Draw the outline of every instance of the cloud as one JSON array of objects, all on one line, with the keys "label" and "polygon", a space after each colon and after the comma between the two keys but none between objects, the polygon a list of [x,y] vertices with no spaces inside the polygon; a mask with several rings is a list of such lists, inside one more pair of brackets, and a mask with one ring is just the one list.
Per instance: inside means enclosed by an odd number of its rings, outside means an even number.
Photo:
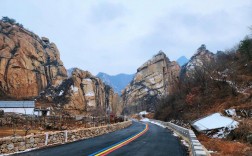
[{"label": "cloud", "polygon": [[124,15],[125,11],[125,9],[122,5],[118,3],[106,2],[102,1],[101,3],[96,4],[91,7],[90,17],[89,17],[91,22],[95,22],[93,23],[98,24],[101,22],[109,22],[114,20]]},{"label": "cloud", "polygon": [[134,73],[138,67],[160,50],[163,50],[171,60],[175,60],[179,57],[183,55],[190,57],[202,43],[206,44],[209,50],[214,52],[230,48],[241,40],[249,31],[248,26],[252,25],[252,0],[246,0],[239,1],[235,0],[195,0],[191,1],[183,0],[178,1],[166,0],[140,0],[136,1],[132,0],[103,0],[99,1],[87,0],[65,0],[57,1],[45,0],[41,1],[27,0],[6,0],[1,2],[0,11],[0,16],[8,16],[15,19],[31,30],[39,35],[48,37],[51,41],[56,43],[61,54],[61,58],[67,68],[76,67],[91,71],[94,75],[101,71],[111,74],[124,73]]}]

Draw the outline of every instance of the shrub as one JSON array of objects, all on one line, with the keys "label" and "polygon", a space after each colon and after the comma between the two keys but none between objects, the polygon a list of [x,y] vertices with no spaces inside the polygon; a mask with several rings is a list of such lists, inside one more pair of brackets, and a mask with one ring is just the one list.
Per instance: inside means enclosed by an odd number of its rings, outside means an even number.
[{"label": "shrub", "polygon": [[251,134],[252,130],[252,120],[250,119],[246,119],[241,122],[240,123],[238,128],[233,131],[228,135],[228,139],[231,140],[240,140],[246,142],[247,140],[247,136]]}]

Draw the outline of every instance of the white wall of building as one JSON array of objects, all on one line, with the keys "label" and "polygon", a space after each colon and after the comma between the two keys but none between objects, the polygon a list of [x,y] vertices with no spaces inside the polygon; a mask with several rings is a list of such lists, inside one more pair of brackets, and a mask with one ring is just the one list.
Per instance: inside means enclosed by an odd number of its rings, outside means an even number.
[{"label": "white wall of building", "polygon": [[5,111],[3,112],[9,112],[20,113],[29,115],[33,115],[34,113],[34,108],[2,108],[1,109]]}]

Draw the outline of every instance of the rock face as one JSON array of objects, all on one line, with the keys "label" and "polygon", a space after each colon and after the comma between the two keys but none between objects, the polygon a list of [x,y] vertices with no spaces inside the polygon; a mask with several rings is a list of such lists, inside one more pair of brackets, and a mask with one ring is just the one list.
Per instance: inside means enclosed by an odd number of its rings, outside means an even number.
[{"label": "rock face", "polygon": [[118,113],[114,108],[118,108],[119,98],[110,87],[104,84],[101,80],[90,73],[79,69],[72,69],[71,74],[68,76],[65,68],[60,58],[59,52],[55,44],[50,42],[49,39],[44,37],[40,38],[33,33],[15,24],[11,24],[8,22],[4,22],[0,20],[0,98],[5,100],[10,99],[20,100],[25,99],[37,99],[37,103],[41,106],[47,104],[51,105],[54,109],[64,108],[68,112],[72,114],[81,114],[90,112],[98,114],[102,112],[111,112]]},{"label": "rock face", "polygon": [[127,108],[127,106],[145,105],[146,109],[149,110],[153,110],[154,108],[154,104],[155,100],[163,95],[167,95],[171,93],[174,88],[173,88],[180,71],[180,67],[175,61],[171,62],[161,50],[160,52],[151,59],[142,65],[142,66],[137,69],[137,72],[132,82],[123,90],[122,95],[123,100],[124,104]]},{"label": "rock face", "polygon": [[94,76],[89,72],[76,68],[74,68],[69,76],[69,78],[64,80],[59,86],[55,87],[51,87],[45,90],[40,96],[39,101],[46,101],[46,103],[56,103],[62,106],[65,110],[71,114],[86,114],[103,115],[109,111],[113,113],[119,113],[118,111],[120,107],[119,100],[120,100],[117,94],[113,90],[110,86],[106,85],[98,78]]},{"label": "rock face", "polygon": [[[75,110],[75,109],[79,110],[83,110],[87,112],[94,111],[98,112],[96,113],[101,113],[103,111],[111,111],[116,112],[116,110],[112,110],[113,106],[118,104],[119,101],[115,101],[113,100],[118,95],[116,95],[111,87],[106,85],[98,78],[92,75],[90,72],[81,70],[76,68],[72,72],[72,77],[69,78],[73,80],[73,84],[69,87],[71,87],[70,102],[66,105],[66,109]],[[102,110],[99,112],[98,108]]]},{"label": "rock face", "polygon": [[61,83],[67,76],[66,71],[60,58],[59,51],[54,43],[50,43],[49,39],[45,38],[40,39],[37,35],[22,28],[16,25],[5,22],[0,21],[0,84],[1,98],[9,97],[13,99],[25,99],[34,97],[38,96],[40,92],[50,85],[57,85]]},{"label": "rock face", "polygon": [[200,46],[197,51],[190,59],[186,64],[182,66],[181,71],[181,77],[186,76],[190,76],[190,73],[194,71],[195,69],[195,68],[199,67],[200,68],[205,64],[213,60],[214,60],[214,54],[208,50],[207,50],[205,45],[204,44]]}]

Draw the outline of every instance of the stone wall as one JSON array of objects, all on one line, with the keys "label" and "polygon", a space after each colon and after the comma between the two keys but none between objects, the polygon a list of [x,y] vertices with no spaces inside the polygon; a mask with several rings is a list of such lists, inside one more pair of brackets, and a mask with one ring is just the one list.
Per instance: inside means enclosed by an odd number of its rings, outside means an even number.
[{"label": "stone wall", "polygon": [[98,127],[86,128],[82,128],[74,130],[64,131],[50,132],[43,134],[36,135],[32,135],[21,137],[12,137],[0,138],[0,154],[4,154],[18,152],[24,151],[28,149],[37,148],[58,144],[63,144],[69,142],[77,141],[78,140],[90,138],[104,134],[111,132],[128,127],[132,124],[132,121],[127,121],[115,124]]}]

